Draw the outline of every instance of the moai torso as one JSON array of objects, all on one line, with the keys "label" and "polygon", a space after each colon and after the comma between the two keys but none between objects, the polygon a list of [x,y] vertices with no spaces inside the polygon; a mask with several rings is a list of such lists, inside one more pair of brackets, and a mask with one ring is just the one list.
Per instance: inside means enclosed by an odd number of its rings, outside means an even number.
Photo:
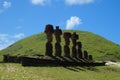
[{"label": "moai torso", "polygon": [[55,56],[61,56],[62,50],[60,43],[55,43]]},{"label": "moai torso", "polygon": [[81,42],[77,42],[78,48],[78,56],[81,60],[83,58],[82,47],[82,46]]},{"label": "moai torso", "polygon": [[64,56],[66,57],[70,57],[70,49],[68,45],[65,45],[64,48]]},{"label": "moai torso", "polygon": [[72,56],[73,58],[77,58],[77,50],[75,46],[73,46],[72,49]]},{"label": "moai torso", "polygon": [[82,43],[81,42],[77,42],[78,48],[82,48]]},{"label": "moai torso", "polygon": [[50,56],[52,56],[53,50],[52,44],[48,42],[46,44],[46,51],[45,55]]},{"label": "moai torso", "polygon": [[89,58],[88,53],[85,49],[84,54],[84,58],[88,60],[88,56]]}]

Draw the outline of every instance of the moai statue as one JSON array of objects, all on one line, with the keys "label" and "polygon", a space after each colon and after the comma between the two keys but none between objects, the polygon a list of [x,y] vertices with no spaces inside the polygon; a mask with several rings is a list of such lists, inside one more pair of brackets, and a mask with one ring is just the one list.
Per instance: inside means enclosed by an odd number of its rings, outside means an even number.
[{"label": "moai statue", "polygon": [[70,57],[70,48],[69,47],[70,43],[71,33],[67,32],[65,32],[63,36],[65,40],[64,53],[65,58],[66,57]]},{"label": "moai statue", "polygon": [[61,41],[62,30],[58,28],[60,27],[58,26],[57,25],[55,31],[54,29],[54,34],[56,39],[55,48],[55,56],[61,56],[61,54],[62,52],[60,43]]},{"label": "moai statue", "polygon": [[72,50],[72,57],[77,57],[77,52],[76,48],[77,42],[76,42],[78,39],[78,34],[77,36],[76,32],[74,32],[71,37],[73,45]]},{"label": "moai statue", "polygon": [[82,59],[83,57],[82,49],[82,45],[81,42],[77,42],[78,48],[78,58]]},{"label": "moai statue", "polygon": [[49,24],[48,25],[47,24],[44,32],[46,33],[47,37],[46,50],[45,55],[50,56],[52,56],[53,50],[52,44],[51,44],[53,37],[52,36],[54,32],[53,26]]},{"label": "moai statue", "polygon": [[84,54],[84,58],[88,60],[88,56],[89,58],[88,53],[85,49]]}]

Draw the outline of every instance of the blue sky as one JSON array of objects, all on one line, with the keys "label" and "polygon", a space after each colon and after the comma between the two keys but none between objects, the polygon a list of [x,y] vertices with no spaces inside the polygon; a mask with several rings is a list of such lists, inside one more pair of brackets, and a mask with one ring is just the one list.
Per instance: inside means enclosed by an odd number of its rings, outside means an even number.
[{"label": "blue sky", "polygon": [[21,39],[38,33],[43,32],[46,24],[52,24],[55,26],[59,25],[61,29],[80,30],[88,31],[102,36],[115,43],[120,44],[120,37],[119,39],[120,30],[119,32],[120,26],[120,0],[0,0],[0,49],[2,49],[17,41]]}]

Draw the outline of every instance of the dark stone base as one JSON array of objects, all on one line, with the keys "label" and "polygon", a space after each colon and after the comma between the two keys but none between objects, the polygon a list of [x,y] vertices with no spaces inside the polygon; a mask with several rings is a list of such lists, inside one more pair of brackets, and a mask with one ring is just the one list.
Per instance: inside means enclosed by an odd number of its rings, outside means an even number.
[{"label": "dark stone base", "polygon": [[73,58],[68,58],[72,61],[67,60],[65,57],[58,57],[62,59],[62,60],[59,59],[54,56],[53,55],[52,59],[41,59],[35,58],[25,57],[21,56],[23,57],[11,56],[4,56],[4,58],[3,62],[11,63],[9,62],[16,63],[21,63],[22,66],[105,66],[105,62],[90,62],[86,61],[82,60],[84,61],[80,60],[82,61],[77,61]]}]

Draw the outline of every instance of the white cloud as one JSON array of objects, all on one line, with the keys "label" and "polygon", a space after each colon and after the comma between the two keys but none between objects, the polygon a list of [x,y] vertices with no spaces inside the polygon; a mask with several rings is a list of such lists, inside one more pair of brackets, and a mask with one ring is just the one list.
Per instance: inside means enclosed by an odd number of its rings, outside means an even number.
[{"label": "white cloud", "polygon": [[51,0],[31,0],[32,4],[37,5],[44,5],[51,2],[49,1]]},{"label": "white cloud", "polygon": [[0,50],[1,50],[5,48],[14,43],[14,41],[10,39],[9,40],[9,35],[7,34],[0,34]]},{"label": "white cloud", "polygon": [[0,50],[1,50],[9,46],[18,40],[24,38],[25,35],[22,33],[18,33],[20,34],[12,35],[4,34],[0,34]]},{"label": "white cloud", "polygon": [[5,1],[3,3],[2,1],[2,4],[0,4],[1,5],[3,6],[0,8],[0,14],[4,12],[4,11],[12,6],[11,2]]},{"label": "white cloud", "polygon": [[75,16],[71,16],[71,18],[66,21],[66,29],[72,29],[77,26],[83,23],[82,22],[82,21],[79,17]]},{"label": "white cloud", "polygon": [[24,33],[20,33],[15,35],[12,37],[19,39],[23,38],[24,37],[25,37]]},{"label": "white cloud", "polygon": [[3,7],[6,8],[12,7],[11,6],[11,2],[4,1],[3,3]]},{"label": "white cloud", "polygon": [[69,5],[79,5],[92,3],[95,1],[93,0],[65,0],[65,2]]},{"label": "white cloud", "polygon": [[7,39],[8,35],[9,34],[0,34],[0,40],[1,42],[5,41],[3,42],[8,42],[8,37]]},{"label": "white cloud", "polygon": [[2,45],[0,42],[0,50],[4,49],[5,48],[14,43],[14,41],[10,41],[8,42],[2,42]]}]

